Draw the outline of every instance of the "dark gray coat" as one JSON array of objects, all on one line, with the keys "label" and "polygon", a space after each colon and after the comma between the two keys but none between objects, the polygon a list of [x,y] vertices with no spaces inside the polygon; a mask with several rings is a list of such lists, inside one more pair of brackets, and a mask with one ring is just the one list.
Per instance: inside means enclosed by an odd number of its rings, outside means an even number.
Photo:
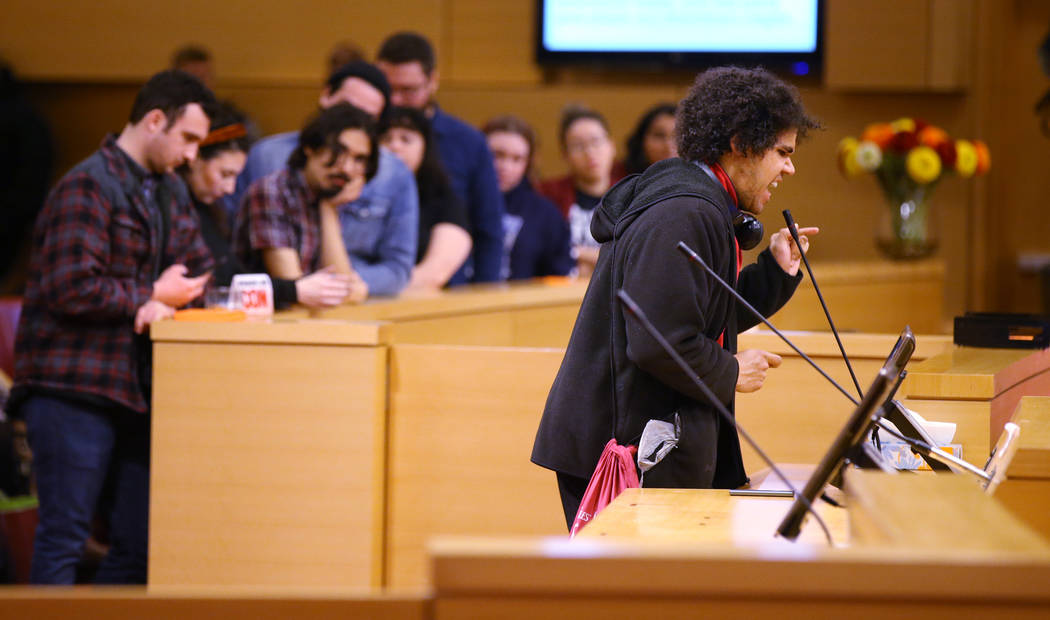
[{"label": "dark gray coat", "polygon": [[[622,286],[720,400],[732,411],[737,375],[736,334],[759,322],[742,308],[738,309],[731,295],[675,248],[683,240],[763,314],[771,315],[788,300],[801,280],[782,271],[767,249],[736,278],[736,255],[731,218],[732,201],[727,192],[700,168],[677,158],[655,164],[644,173],[625,178],[607,193],[592,220],[592,233],[602,245],[597,265],[581,307],[563,362],[550,392],[530,459],[539,466],[589,479],[607,440],[614,436],[620,444],[636,444],[648,419],[671,419],[676,411],[682,415],[682,439],[666,460],[646,474],[646,486],[686,488],[733,488],[746,482],[737,434],[731,426],[719,423],[717,411],[635,319],[625,314],[614,294]],[[723,346],[716,341],[724,331]]]}]

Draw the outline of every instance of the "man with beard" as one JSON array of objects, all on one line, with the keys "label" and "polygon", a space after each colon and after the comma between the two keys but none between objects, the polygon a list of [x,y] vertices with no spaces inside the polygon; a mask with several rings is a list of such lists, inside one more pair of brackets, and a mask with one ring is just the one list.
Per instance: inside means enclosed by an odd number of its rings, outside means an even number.
[{"label": "man with beard", "polygon": [[797,91],[762,69],[715,68],[700,74],[676,113],[679,158],[667,159],[619,182],[605,194],[592,219],[591,232],[602,247],[561,367],[550,392],[534,445],[532,461],[556,472],[567,523],[570,529],[603,447],[612,436],[621,445],[636,444],[648,420],[680,421],[679,445],[644,475],[645,486],[672,488],[734,488],[747,483],[737,433],[634,317],[626,314],[615,298],[616,290],[625,289],[724,405],[732,410],[735,391],[751,392],[761,388],[767,369],[779,365],[780,357],[760,350],[736,351],[736,335],[758,322],[717,283],[679,253],[675,245],[684,241],[764,315],[771,315],[789,299],[800,280],[799,260],[816,228],[799,229],[802,248],[796,246],[786,228],[774,233],[756,263],[739,271],[742,250],[759,244],[762,230],[747,218],[760,214],[780,181],[796,172],[791,159],[798,138],[819,125],[806,114]]},{"label": "man with beard", "polygon": [[249,187],[235,225],[235,250],[248,269],[261,269],[278,278],[296,279],[327,266],[351,277],[349,301],[360,302],[367,296],[368,288],[351,267],[340,228],[338,207],[357,198],[368,179],[374,175],[377,167],[378,153],[376,146],[377,127],[369,114],[347,103],[340,103],[324,109],[303,128],[299,135],[298,145],[291,155],[285,168],[257,180]]}]

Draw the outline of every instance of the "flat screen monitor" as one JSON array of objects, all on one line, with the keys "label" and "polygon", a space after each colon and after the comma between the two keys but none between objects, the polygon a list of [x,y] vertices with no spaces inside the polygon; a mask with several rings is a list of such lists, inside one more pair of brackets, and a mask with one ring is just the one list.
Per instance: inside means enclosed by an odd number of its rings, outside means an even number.
[{"label": "flat screen monitor", "polygon": [[909,327],[905,327],[880,371],[818,465],[777,529],[779,535],[790,540],[797,538],[809,507],[815,504],[827,485],[841,469],[850,450],[870,432],[892,392],[897,381],[915,350],[914,336]]},{"label": "flat screen monitor", "polygon": [[761,65],[771,70],[798,76],[819,76],[822,65],[822,0],[687,0],[537,0],[537,60],[541,63],[591,63],[699,67],[732,64],[747,66]]}]

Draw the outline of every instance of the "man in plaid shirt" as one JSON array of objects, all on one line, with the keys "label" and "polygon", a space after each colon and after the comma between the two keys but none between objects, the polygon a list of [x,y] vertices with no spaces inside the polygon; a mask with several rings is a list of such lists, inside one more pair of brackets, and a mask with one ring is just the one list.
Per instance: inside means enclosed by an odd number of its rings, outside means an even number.
[{"label": "man in plaid shirt", "polygon": [[240,259],[249,269],[264,270],[276,278],[295,279],[319,269],[327,269],[349,276],[350,288],[347,301],[360,302],[368,296],[368,286],[352,267],[343,240],[339,219],[339,206],[357,199],[367,180],[374,176],[378,166],[377,127],[370,115],[349,103],[340,103],[320,111],[300,132],[298,145],[291,155],[285,168],[256,180],[249,188],[238,211],[234,234],[235,249]]},{"label": "man in plaid shirt", "polygon": [[99,150],[68,172],[50,193],[35,226],[31,267],[16,342],[15,386],[12,395],[16,412],[25,418],[36,471],[40,507],[31,572],[31,582],[71,584],[105,483],[112,490],[111,547],[95,578],[102,583],[146,583],[148,509],[151,346],[146,330],[151,322],[167,317],[202,293],[212,261],[184,185],[171,171],[196,155],[198,142],[208,133],[213,94],[188,74],[168,70],[152,77],[136,96],[128,123],[119,136],[107,136]]}]

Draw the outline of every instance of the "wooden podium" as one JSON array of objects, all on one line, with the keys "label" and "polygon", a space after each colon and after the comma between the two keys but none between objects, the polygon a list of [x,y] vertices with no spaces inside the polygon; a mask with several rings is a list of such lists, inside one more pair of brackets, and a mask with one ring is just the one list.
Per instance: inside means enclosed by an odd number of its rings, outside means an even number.
[{"label": "wooden podium", "polygon": [[[712,512],[711,521],[728,516],[730,522],[714,523],[691,519],[689,492],[706,496],[706,491],[685,492],[656,512],[636,505],[634,522],[620,520],[622,528],[609,527],[584,537],[588,529],[601,524],[604,512],[575,539],[447,539],[434,542],[434,616],[443,620],[493,617],[519,619],[679,617],[764,617],[789,618],[838,617],[881,619],[888,617],[1045,618],[1050,608],[1050,546],[977,488],[975,481],[960,477],[891,475],[851,471],[845,476],[852,543],[848,549],[785,542],[737,542],[735,513]],[[676,503],[682,514],[679,539],[645,535],[650,524],[659,529],[673,509]],[[623,494],[606,510],[626,513],[650,493]],[[713,528],[729,538],[698,542],[698,532]],[[917,514],[930,506],[929,515]]]},{"label": "wooden podium", "polygon": [[909,373],[899,393],[904,398],[902,402],[928,420],[956,422],[957,429],[954,442],[963,444],[963,458],[978,466],[983,466],[1005,423],[1010,420],[1022,397],[1050,394],[1050,350],[992,349],[954,346],[950,350],[908,367]]}]

